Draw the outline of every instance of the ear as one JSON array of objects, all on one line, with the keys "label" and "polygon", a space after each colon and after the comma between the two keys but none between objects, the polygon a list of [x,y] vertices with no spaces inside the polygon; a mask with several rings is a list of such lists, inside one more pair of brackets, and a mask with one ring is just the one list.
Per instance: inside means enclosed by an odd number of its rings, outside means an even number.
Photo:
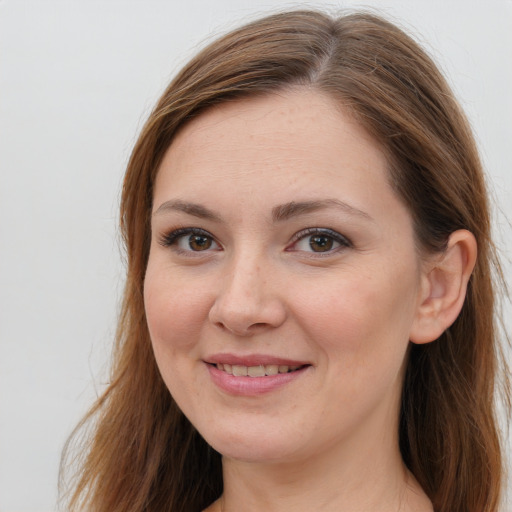
[{"label": "ear", "polygon": [[434,256],[426,262],[422,277],[420,301],[410,333],[410,341],[417,344],[423,344],[436,340],[445,330],[451,326],[461,311],[465,298],[468,282],[474,267],[477,255],[477,243],[472,233],[466,230],[459,230],[452,233],[449,238],[446,250]]}]

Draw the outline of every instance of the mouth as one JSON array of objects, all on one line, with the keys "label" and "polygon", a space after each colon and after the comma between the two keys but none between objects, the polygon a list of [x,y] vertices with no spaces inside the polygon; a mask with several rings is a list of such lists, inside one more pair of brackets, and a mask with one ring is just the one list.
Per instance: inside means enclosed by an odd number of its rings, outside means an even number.
[{"label": "mouth", "polygon": [[256,378],[270,376],[274,376],[280,374],[286,374],[298,371],[310,365],[291,365],[263,364],[252,366],[248,366],[236,364],[218,363],[210,363],[210,364],[226,374],[235,376],[236,377],[251,377]]},{"label": "mouth", "polygon": [[282,387],[292,385],[293,382],[301,382],[305,375],[309,374],[313,365],[303,360],[294,360],[268,354],[254,354],[244,355],[228,353],[219,353],[210,356],[203,361],[208,369],[212,381],[221,391],[233,396],[255,397],[276,391]]}]

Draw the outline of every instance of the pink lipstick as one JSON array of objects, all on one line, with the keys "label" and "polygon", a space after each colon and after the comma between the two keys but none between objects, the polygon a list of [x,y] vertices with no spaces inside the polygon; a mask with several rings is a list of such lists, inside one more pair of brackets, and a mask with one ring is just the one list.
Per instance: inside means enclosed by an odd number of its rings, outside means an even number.
[{"label": "pink lipstick", "polygon": [[216,354],[205,361],[212,379],[215,384],[224,391],[230,394],[242,396],[255,396],[270,392],[301,377],[311,365],[305,362],[265,355],[238,356],[231,354]]}]

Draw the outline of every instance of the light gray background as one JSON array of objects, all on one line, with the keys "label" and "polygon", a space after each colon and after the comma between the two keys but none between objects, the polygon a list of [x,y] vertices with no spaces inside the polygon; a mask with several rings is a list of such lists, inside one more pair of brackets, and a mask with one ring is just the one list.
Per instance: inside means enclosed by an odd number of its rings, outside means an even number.
[{"label": "light gray background", "polygon": [[[55,509],[57,472],[61,448],[71,430],[103,384],[109,354],[123,273],[116,229],[120,182],[129,153],[144,118],[173,73],[213,34],[225,31],[268,10],[298,5],[289,2],[254,0],[170,0],[166,1],[92,0],[0,0],[0,447],[0,512],[47,512]],[[512,219],[512,172],[509,165],[512,139],[512,0],[428,0],[313,2],[300,5],[337,7],[372,6],[400,21],[405,28],[421,35],[421,39],[444,69],[471,120],[501,208]],[[500,216],[499,224],[503,239],[510,240],[512,232]]]}]

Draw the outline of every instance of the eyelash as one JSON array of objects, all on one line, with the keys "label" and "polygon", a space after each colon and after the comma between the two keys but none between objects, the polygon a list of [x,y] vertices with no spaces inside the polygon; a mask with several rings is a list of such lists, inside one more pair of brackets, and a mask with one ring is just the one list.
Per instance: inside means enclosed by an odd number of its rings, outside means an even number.
[{"label": "eyelash", "polygon": [[[211,234],[207,231],[200,228],[190,227],[191,228],[179,228],[171,231],[160,238],[159,242],[162,246],[167,247],[175,246],[179,242],[180,238],[193,235],[202,236],[212,240],[215,244],[220,245]],[[177,247],[177,251],[187,253],[199,253],[203,251],[185,250]]]},{"label": "eyelash", "polygon": [[[295,251],[294,247],[301,241],[308,237],[319,236],[323,236],[339,244],[339,248],[329,249],[325,251],[304,251],[309,253],[314,257],[325,257],[337,252],[342,249],[353,247],[352,242],[346,237],[335,231],[328,228],[307,228],[300,231],[294,235],[291,242],[285,249],[288,253]],[[161,236],[159,242],[162,246],[167,247],[176,246],[179,241],[182,237],[194,235],[205,237],[209,239],[218,246],[221,246],[210,233],[204,229],[193,227],[181,228],[173,230],[168,233]],[[207,252],[209,248],[204,251],[196,251],[189,249],[176,248],[176,252],[184,253],[188,255],[196,254],[198,255],[202,252]]]},{"label": "eyelash", "polygon": [[329,249],[325,251],[310,251],[310,254],[314,257],[324,257],[329,256],[343,249],[353,247],[352,242],[345,236],[329,228],[307,228],[302,230],[294,235],[291,244],[285,249],[289,252],[295,251],[294,247],[301,241],[314,236],[323,236],[339,244],[339,246],[333,249]]}]

